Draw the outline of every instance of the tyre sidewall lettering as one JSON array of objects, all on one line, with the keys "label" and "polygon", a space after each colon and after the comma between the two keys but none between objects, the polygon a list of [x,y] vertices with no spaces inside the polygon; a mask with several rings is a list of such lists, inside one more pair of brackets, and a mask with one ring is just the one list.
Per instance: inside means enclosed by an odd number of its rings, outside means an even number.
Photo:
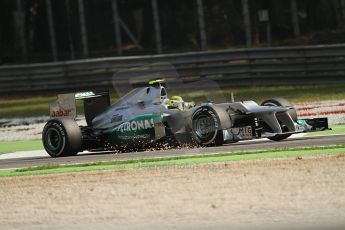
[{"label": "tyre sidewall lettering", "polygon": [[48,123],[45,128],[44,130],[46,131],[47,130],[50,128],[52,128],[56,130],[58,132],[60,140],[60,143],[57,151],[53,151],[47,147],[46,148],[46,143],[44,143],[44,148],[45,146],[46,150],[53,154],[53,155],[58,156],[62,153],[65,147],[66,143],[66,133],[64,129],[61,124],[55,121],[51,121],[53,122]]},{"label": "tyre sidewall lettering", "polygon": [[194,124],[194,119],[203,114],[204,113],[208,114],[212,117],[214,124],[215,131],[212,131],[212,134],[210,139],[209,136],[205,138],[203,138],[199,136],[193,131],[193,134],[198,142],[201,144],[210,144],[215,138],[217,134],[217,130],[218,130],[220,126],[218,117],[213,109],[209,107],[201,107],[195,111],[192,117],[192,121]]}]

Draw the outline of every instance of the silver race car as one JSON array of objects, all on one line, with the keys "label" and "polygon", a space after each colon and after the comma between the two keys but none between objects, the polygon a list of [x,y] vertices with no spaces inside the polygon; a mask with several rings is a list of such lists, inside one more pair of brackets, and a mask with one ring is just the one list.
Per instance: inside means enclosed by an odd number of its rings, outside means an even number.
[{"label": "silver race car", "polygon": [[[182,98],[178,96],[168,98],[167,92],[161,80],[150,81],[147,86],[135,88],[111,106],[109,93],[101,93],[87,92],[58,95],[58,100],[50,105],[50,112],[51,118],[46,124],[43,130],[42,139],[44,147],[48,154],[53,157],[71,156],[85,150],[92,151],[126,151],[136,149],[144,149],[150,147],[187,145],[209,146],[246,140],[262,138],[267,138],[274,141],[279,141],[287,138],[293,134],[305,132],[328,130],[328,118],[307,119],[299,120],[293,106],[287,100],[279,98],[268,100],[259,105],[253,101],[248,101],[229,103],[207,103],[196,105],[192,102],[184,102]],[[76,100],[83,100],[86,124],[81,125],[76,122]]]}]

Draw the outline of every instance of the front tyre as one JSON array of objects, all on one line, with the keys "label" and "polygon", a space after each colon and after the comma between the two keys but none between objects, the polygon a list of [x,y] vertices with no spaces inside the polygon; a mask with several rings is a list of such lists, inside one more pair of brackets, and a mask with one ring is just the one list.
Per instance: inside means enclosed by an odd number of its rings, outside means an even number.
[{"label": "front tyre", "polygon": [[208,106],[202,106],[196,110],[192,116],[192,134],[193,138],[198,144],[203,145],[208,145],[214,142],[216,138],[218,133],[218,129],[220,128],[220,121],[218,116],[215,110]]},{"label": "front tyre", "polygon": [[74,120],[70,119],[54,119],[49,121],[48,121],[43,130],[42,135],[42,139],[43,145],[48,154],[52,157],[59,157],[76,155],[78,152],[82,151],[82,134],[80,129],[78,125]]}]

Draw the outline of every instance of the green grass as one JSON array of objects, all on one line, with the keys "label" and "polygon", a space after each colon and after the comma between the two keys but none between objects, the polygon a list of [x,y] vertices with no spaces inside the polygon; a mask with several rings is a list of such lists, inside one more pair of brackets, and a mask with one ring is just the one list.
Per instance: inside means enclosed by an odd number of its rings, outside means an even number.
[{"label": "green grass", "polygon": [[[39,96],[34,97],[14,98],[4,98],[0,99],[0,118],[26,117],[43,116],[49,116],[49,104],[55,101],[58,98],[55,96],[47,96],[43,97]],[[78,112],[82,110],[82,102],[78,100],[77,104],[77,108]]]},{"label": "green grass", "polygon": [[150,167],[179,166],[186,166],[199,164],[218,163],[246,160],[271,159],[278,158],[315,156],[324,155],[345,154],[345,145],[335,146],[311,148],[287,149],[273,150],[267,151],[245,152],[218,154],[210,154],[206,155],[159,158],[146,159],[136,160],[116,161],[71,165],[50,165],[19,169],[12,169],[0,170],[0,177],[37,175],[48,174],[65,173],[91,171],[102,170],[108,170],[131,169]]},{"label": "green grass", "polygon": [[42,141],[40,140],[30,140],[28,141],[1,141],[0,144],[0,154],[15,152],[19,151],[23,151],[38,150],[43,149]]},{"label": "green grass", "polygon": [[[222,98],[224,98],[229,102],[231,98],[231,91],[235,94],[235,101],[248,100],[253,100],[259,103],[266,99],[277,97],[283,97],[294,103],[301,102],[329,100],[336,100],[345,99],[345,84],[339,84],[337,85],[325,85],[303,86],[288,86],[244,87],[229,89],[218,91],[208,91],[207,96],[210,98],[205,97],[205,91],[194,91],[177,92],[179,91],[172,92],[168,92],[170,96],[177,94],[186,97],[186,100],[192,100],[198,102],[205,102],[208,98],[216,102]],[[9,117],[24,117],[45,115],[49,115],[49,104],[57,99],[55,95],[44,95],[46,96],[18,97],[14,98],[6,97],[0,99],[0,118]],[[112,93],[112,102],[116,102],[117,98],[115,93]],[[81,109],[81,104],[78,104],[78,109]]]},{"label": "green grass", "polygon": [[326,135],[345,135],[345,124],[339,124],[335,125],[332,125],[329,127],[333,129],[331,130],[319,132],[315,132],[307,133],[306,136],[318,136],[323,135],[321,136]]},{"label": "green grass", "polygon": [[1,98],[0,101],[0,117],[27,117],[34,116],[49,115],[49,103],[57,99],[56,98],[55,96],[45,96],[47,97],[34,96],[34,97],[12,98]]}]

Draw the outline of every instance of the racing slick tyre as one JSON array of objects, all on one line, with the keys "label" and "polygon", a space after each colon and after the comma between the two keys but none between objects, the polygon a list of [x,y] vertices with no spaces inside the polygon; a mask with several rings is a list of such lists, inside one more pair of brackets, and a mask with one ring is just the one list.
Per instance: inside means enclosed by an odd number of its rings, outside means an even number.
[{"label": "racing slick tyre", "polygon": [[[274,99],[270,99],[263,102],[262,103],[261,105],[266,106],[280,106],[289,107],[293,107],[293,105],[287,100],[283,98],[272,98]],[[268,137],[268,139],[275,141],[280,141],[285,139],[291,136],[291,134],[283,134],[272,137]],[[297,121],[298,120],[297,113],[295,109],[290,109],[288,112],[293,121]],[[287,132],[289,131],[287,127],[283,124],[281,124],[281,127],[283,131]]]},{"label": "racing slick tyre", "polygon": [[218,130],[216,137],[214,141],[214,145],[217,146],[222,146],[224,142],[223,139],[224,139],[223,132],[222,130]]},{"label": "racing slick tyre", "polygon": [[193,140],[198,144],[206,146],[213,145],[219,146],[223,144],[223,136],[222,129],[229,128],[231,123],[230,119],[228,115],[223,108],[212,105],[202,106],[195,110],[192,116],[192,120],[191,131]]},{"label": "racing slick tyre", "polygon": [[82,151],[82,134],[79,126],[74,120],[70,119],[54,119],[49,121],[48,121],[43,130],[42,137],[43,145],[48,154],[52,157],[59,157],[76,155],[78,152]]},{"label": "racing slick tyre", "polygon": [[202,106],[196,110],[192,116],[192,134],[193,138],[198,144],[205,145],[211,144],[215,139],[217,135],[219,126],[220,126],[220,122],[219,118],[216,113],[211,107],[207,106]]}]

